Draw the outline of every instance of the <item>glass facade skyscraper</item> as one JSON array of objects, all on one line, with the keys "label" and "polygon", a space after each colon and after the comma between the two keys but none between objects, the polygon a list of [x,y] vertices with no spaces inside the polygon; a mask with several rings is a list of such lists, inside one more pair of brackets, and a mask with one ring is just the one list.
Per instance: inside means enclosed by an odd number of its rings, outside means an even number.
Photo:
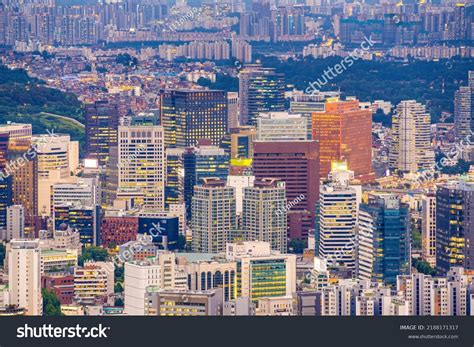
[{"label": "glass facade skyscraper", "polygon": [[161,96],[161,123],[165,130],[165,143],[166,147],[185,147],[194,146],[202,139],[210,139],[213,145],[219,145],[227,130],[228,106],[227,93],[223,91],[213,90],[165,90]]},{"label": "glass facade skyscraper", "polygon": [[395,284],[397,276],[409,273],[411,265],[410,252],[410,226],[409,209],[408,205],[401,203],[399,199],[396,195],[388,194],[371,194],[367,204],[361,204],[359,211],[359,229],[357,234],[358,264],[358,278],[369,279],[374,281],[391,285]]}]

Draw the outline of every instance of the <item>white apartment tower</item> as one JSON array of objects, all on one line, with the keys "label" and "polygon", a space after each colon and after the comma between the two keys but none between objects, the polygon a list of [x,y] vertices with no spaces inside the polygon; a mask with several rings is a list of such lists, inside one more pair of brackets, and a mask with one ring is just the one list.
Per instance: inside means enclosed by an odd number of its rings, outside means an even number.
[{"label": "white apartment tower", "polygon": [[244,188],[242,220],[242,228],[244,232],[245,239],[248,241],[260,241],[267,242],[271,245],[271,249],[285,253],[287,252],[287,225],[286,192],[284,183],[275,179],[254,180],[254,186]]},{"label": "white apartment tower", "polygon": [[230,241],[231,232],[236,229],[236,207],[235,188],[226,186],[226,181],[215,178],[204,178],[202,185],[194,187],[194,195],[192,199],[192,239],[194,252],[205,253],[217,253],[225,251],[226,243]]},{"label": "white apartment tower", "polygon": [[392,140],[389,157],[390,163],[390,167],[395,170],[413,173],[425,169],[429,169],[434,163],[434,153],[431,147],[431,120],[430,115],[426,110],[426,106],[413,100],[407,101],[402,101],[398,104],[392,120]]},{"label": "white apartment tower", "polygon": [[32,240],[20,239],[14,239],[9,243],[8,254],[8,273],[10,297],[9,301],[11,305],[16,305],[21,308],[26,308],[26,315],[42,316],[41,275],[41,253],[39,239]]}]

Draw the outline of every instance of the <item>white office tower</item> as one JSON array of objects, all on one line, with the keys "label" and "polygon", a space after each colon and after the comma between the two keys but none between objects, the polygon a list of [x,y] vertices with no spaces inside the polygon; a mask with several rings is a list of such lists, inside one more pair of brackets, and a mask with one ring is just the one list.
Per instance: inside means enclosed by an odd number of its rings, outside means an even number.
[{"label": "white office tower", "polygon": [[333,165],[332,171],[329,175],[329,182],[321,186],[320,191],[319,216],[319,256],[327,260],[329,267],[339,265],[343,265],[350,269],[355,270],[355,243],[357,216],[359,202],[357,189],[349,185],[354,176],[354,172],[347,170],[347,166],[341,165]]},{"label": "white office tower", "polygon": [[454,316],[471,315],[474,313],[472,309],[468,309],[470,298],[471,287],[469,283],[469,277],[464,273],[464,269],[460,267],[453,267],[448,272],[446,276],[440,278],[422,274],[417,274],[401,276],[397,276],[397,291],[401,293],[406,301],[409,303],[409,315],[416,316]]},{"label": "white office tower", "polygon": [[275,179],[254,180],[254,186],[244,188],[242,220],[242,228],[246,240],[251,241],[260,241],[267,242],[271,245],[271,249],[279,251],[283,253],[287,253],[287,227],[286,192],[284,183]]},{"label": "white office tower", "polygon": [[41,255],[39,239],[32,240],[20,239],[13,239],[8,246],[8,273],[10,297],[8,302],[12,305],[16,305],[20,308],[26,308],[26,315],[42,315],[41,275]]},{"label": "white office tower", "polygon": [[6,236],[7,241],[14,239],[19,239],[24,238],[25,218],[25,213],[23,205],[13,205],[8,207],[7,208],[7,238]]},{"label": "white office tower", "polygon": [[[70,164],[70,135],[54,134],[55,135],[47,134],[35,135],[32,140],[34,145],[36,146],[38,163],[38,179],[48,179],[51,173],[58,172],[61,179],[67,178],[70,174],[71,169]],[[71,159],[77,162],[79,159]]]},{"label": "white office tower", "polygon": [[147,311],[147,304],[145,298],[147,292],[155,292],[159,290],[176,290],[187,289],[187,286],[183,286],[181,279],[182,272],[177,271],[176,264],[176,258],[175,253],[163,251],[159,253],[156,258],[150,258],[145,260],[132,262],[125,262],[124,267],[124,313],[128,315],[145,315]]},{"label": "white office tower", "polygon": [[271,112],[267,113],[260,113],[257,119],[257,141],[305,141],[311,138],[311,118],[298,114],[290,114],[286,112]]},{"label": "white office tower", "polygon": [[124,280],[124,314],[129,315],[141,316],[145,315],[145,293],[154,287],[158,290],[161,279],[161,266],[153,260],[145,260],[143,261],[128,263],[130,262],[125,263]]},{"label": "white office tower", "polygon": [[429,169],[434,163],[435,159],[433,150],[431,148],[431,118],[424,105],[413,100],[403,101],[398,104],[392,120],[392,142],[390,148],[389,160],[391,169],[406,172],[415,173],[420,170]]},{"label": "white office tower", "polygon": [[192,235],[193,251],[199,253],[219,253],[225,251],[226,243],[230,241],[231,232],[236,229],[236,209],[235,188],[226,186],[226,181],[217,178],[204,178],[202,185],[194,187],[194,194],[192,198]]},{"label": "white office tower", "polygon": [[146,209],[160,211],[164,210],[164,192],[166,172],[166,156],[164,148],[164,131],[162,126],[151,126],[133,125],[131,126],[120,126],[118,134],[119,157],[118,180],[118,191],[125,194],[129,197],[134,198],[137,205],[141,205]]},{"label": "white office tower", "polygon": [[75,178],[75,182],[53,184],[51,191],[51,206],[52,208],[66,204],[70,204],[71,203],[84,206],[97,206],[101,204],[101,187],[98,178]]},{"label": "white office tower", "polygon": [[255,176],[249,175],[229,175],[227,178],[227,185],[235,188],[236,198],[236,211],[237,215],[241,215],[243,210],[243,192],[244,188],[249,187],[253,187],[255,179]]},{"label": "white office tower", "polygon": [[433,195],[424,195],[422,198],[422,259],[428,262],[431,267],[435,268],[436,264],[436,197],[433,193]]}]

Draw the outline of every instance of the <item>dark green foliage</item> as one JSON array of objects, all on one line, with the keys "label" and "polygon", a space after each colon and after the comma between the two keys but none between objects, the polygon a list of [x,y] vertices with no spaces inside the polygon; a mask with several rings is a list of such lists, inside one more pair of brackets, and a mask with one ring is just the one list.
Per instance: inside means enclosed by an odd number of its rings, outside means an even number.
[{"label": "dark green foliage", "polygon": [[119,64],[121,64],[128,67],[132,67],[134,68],[138,65],[138,61],[137,58],[133,57],[126,53],[125,54],[121,54],[117,55],[116,59],[116,63]]},{"label": "dark green foliage", "polygon": [[301,254],[302,254],[304,250],[306,247],[306,243],[304,240],[300,239],[294,239],[290,241],[290,245],[289,246],[292,253]]},{"label": "dark green foliage", "polygon": [[78,261],[80,266],[83,266],[84,262],[88,260],[99,261],[105,261],[109,258],[108,253],[106,249],[99,247],[94,246],[90,246],[83,249],[82,255],[80,256]]},{"label": "dark green foliage", "polygon": [[373,122],[378,123],[382,123],[383,126],[387,127],[391,127],[392,123],[392,116],[390,115],[385,115],[383,111],[380,109],[379,108],[373,116]]},{"label": "dark green foliage", "polygon": [[419,273],[422,273],[428,275],[435,276],[436,274],[436,270],[432,268],[429,264],[429,263],[424,260],[412,258],[412,266],[416,268]]},{"label": "dark green foliage", "polygon": [[71,135],[71,139],[83,142],[84,138],[84,129],[75,124],[70,121],[46,115],[40,113],[45,112],[67,117],[72,118],[80,122],[84,122],[82,105],[75,95],[44,86],[43,82],[33,78],[29,78],[24,70],[11,70],[4,66],[0,66],[0,124],[11,122],[32,124],[33,129],[33,133],[46,133],[46,129],[58,133],[66,133]]},{"label": "dark green foliage", "polygon": [[[454,92],[462,85],[466,85],[467,81],[468,71],[472,66],[472,60],[464,59],[456,59],[447,64],[446,60],[435,62],[414,61],[408,64],[397,62],[381,62],[357,60],[350,67],[346,64],[347,69],[333,79],[327,79],[328,83],[322,87],[322,90],[335,90],[339,88],[345,95],[355,96],[362,101],[386,100],[396,104],[403,100],[414,99],[427,105],[431,113],[433,122],[437,122],[442,111],[453,112]],[[324,83],[323,72],[340,63],[342,58],[337,56],[324,59],[315,59],[307,56],[303,61],[281,61],[275,57],[267,57],[263,59],[263,66],[272,67],[285,74],[287,84],[295,85],[298,89],[303,90],[309,87],[309,83],[319,80]]]},{"label": "dark green foliage", "polygon": [[60,316],[62,315],[60,307],[60,302],[56,296],[56,294],[52,291],[46,289],[42,289],[43,305],[43,315],[46,316]]}]

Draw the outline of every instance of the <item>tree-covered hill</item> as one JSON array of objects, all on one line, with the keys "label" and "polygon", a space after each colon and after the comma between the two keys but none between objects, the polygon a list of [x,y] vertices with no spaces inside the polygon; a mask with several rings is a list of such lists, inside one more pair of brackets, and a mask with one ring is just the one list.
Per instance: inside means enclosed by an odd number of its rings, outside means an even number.
[{"label": "tree-covered hill", "polygon": [[55,114],[71,118],[83,123],[84,121],[82,104],[73,93],[65,93],[59,90],[45,86],[43,82],[37,79],[28,77],[27,73],[23,70],[19,69],[12,70],[4,66],[0,66],[0,124],[8,122],[27,123],[32,124],[34,133],[46,133],[46,130],[54,130],[55,133],[65,133],[70,134],[72,139],[83,142],[84,136],[84,129],[75,124],[70,121],[53,117],[43,113]]}]

